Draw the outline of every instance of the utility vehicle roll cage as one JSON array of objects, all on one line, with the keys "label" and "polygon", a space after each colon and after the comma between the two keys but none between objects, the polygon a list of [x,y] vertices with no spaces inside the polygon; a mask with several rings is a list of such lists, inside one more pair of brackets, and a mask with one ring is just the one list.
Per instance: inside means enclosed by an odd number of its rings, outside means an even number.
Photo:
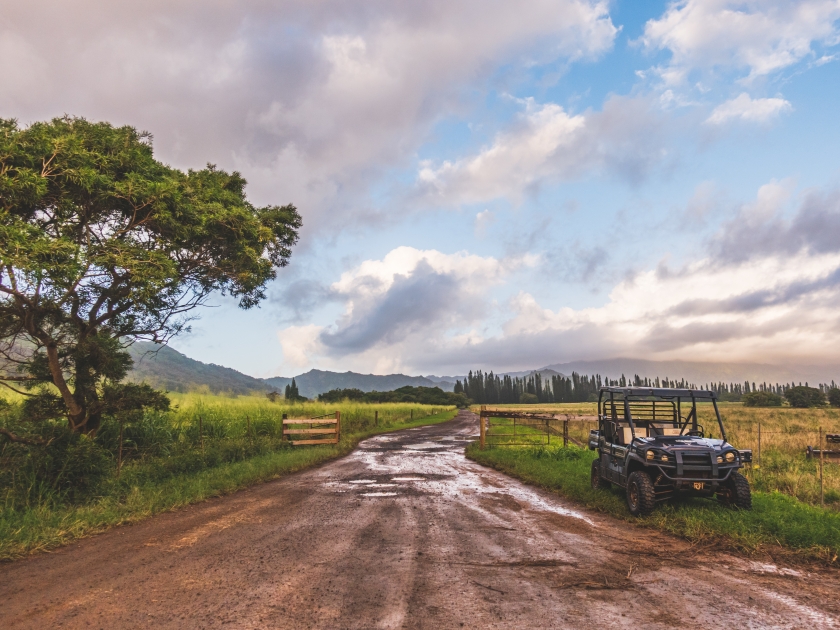
[{"label": "utility vehicle roll cage", "polygon": [[[611,421],[615,423],[625,422],[629,425],[631,436],[629,443],[636,439],[636,422],[642,422],[650,427],[655,427],[657,423],[670,423],[680,429],[680,435],[684,435],[690,422],[692,432],[698,431],[697,410],[697,402],[710,401],[713,405],[720,431],[722,440],[726,442],[726,434],[717,404],[717,397],[714,391],[666,388],[624,387],[602,387],[599,392],[598,409],[599,421],[603,423]],[[690,401],[690,410],[687,416],[682,416],[682,400]],[[618,412],[618,407],[623,410],[623,419]]]}]

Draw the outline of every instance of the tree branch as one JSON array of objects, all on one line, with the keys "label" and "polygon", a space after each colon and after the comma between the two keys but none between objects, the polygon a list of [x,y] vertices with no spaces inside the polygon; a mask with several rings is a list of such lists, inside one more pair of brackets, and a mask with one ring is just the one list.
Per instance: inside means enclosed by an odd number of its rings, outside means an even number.
[{"label": "tree branch", "polygon": [[4,435],[12,442],[25,444],[33,446],[42,446],[48,444],[48,441],[41,439],[27,438],[21,437],[4,428],[0,428],[0,435]]}]

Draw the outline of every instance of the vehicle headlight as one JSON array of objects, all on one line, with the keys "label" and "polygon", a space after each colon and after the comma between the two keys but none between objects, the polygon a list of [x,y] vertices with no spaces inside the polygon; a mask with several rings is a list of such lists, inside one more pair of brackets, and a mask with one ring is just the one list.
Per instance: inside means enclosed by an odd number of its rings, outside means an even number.
[{"label": "vehicle headlight", "polygon": [[724,460],[725,459],[721,456],[717,456],[716,460],[718,464],[722,464]]},{"label": "vehicle headlight", "polygon": [[660,459],[662,462],[666,462],[668,461],[668,457],[666,454],[662,454],[660,458]]},{"label": "vehicle headlight", "polygon": [[732,451],[730,451],[725,454],[725,460],[730,463],[734,461],[735,461],[736,457],[735,453]]},{"label": "vehicle headlight", "polygon": [[654,459],[655,455],[655,453],[651,450],[647,450],[646,453],[645,458],[650,461]]}]

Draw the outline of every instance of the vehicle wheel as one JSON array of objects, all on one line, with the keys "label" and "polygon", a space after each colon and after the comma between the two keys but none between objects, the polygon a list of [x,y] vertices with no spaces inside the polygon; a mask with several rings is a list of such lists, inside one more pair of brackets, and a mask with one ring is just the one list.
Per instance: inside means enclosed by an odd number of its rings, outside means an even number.
[{"label": "vehicle wheel", "polygon": [[640,471],[635,471],[629,476],[627,488],[627,502],[630,513],[635,516],[640,516],[649,514],[655,509],[655,492],[653,484],[647,474]]},{"label": "vehicle wheel", "polygon": [[719,500],[724,504],[739,509],[750,510],[752,506],[751,489],[748,480],[741,474],[733,471],[726,483],[717,494]]},{"label": "vehicle wheel", "polygon": [[601,477],[600,470],[600,459],[596,459],[592,462],[591,471],[591,487],[595,490],[607,489],[611,486],[610,482]]}]

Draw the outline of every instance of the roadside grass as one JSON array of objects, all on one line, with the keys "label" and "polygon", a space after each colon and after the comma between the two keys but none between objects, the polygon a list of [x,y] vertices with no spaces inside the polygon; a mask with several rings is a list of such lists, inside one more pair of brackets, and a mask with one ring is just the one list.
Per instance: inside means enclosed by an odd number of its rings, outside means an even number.
[{"label": "roadside grass", "polygon": [[[155,455],[143,454],[123,467],[119,479],[113,478],[103,484],[97,497],[80,504],[61,503],[47,491],[44,500],[32,502],[22,507],[7,499],[0,507],[0,560],[11,560],[34,552],[48,550],[121,524],[136,522],[156,514],[229,493],[251,485],[284,476],[347,454],[363,439],[381,433],[444,422],[454,417],[456,409],[397,403],[376,405],[354,403],[281,405],[248,397],[238,399],[210,396],[172,395],[177,409],[169,414],[170,431],[162,441],[176,445],[173,449],[155,449]],[[337,410],[342,411],[342,436],[339,444],[295,447],[280,442],[280,414],[287,413],[290,418],[322,415]],[[197,451],[192,429],[199,414],[207,434],[206,450]],[[379,411],[379,425],[374,425],[374,411]]]},{"label": "roadside grass", "polygon": [[736,511],[719,505],[715,500],[691,499],[659,506],[652,515],[641,518],[631,517],[627,510],[623,490],[615,487],[611,490],[592,490],[589,481],[590,466],[595,454],[585,449],[572,446],[490,448],[482,451],[476,442],[467,447],[466,454],[468,458],[542,488],[559,493],[586,506],[620,519],[674,534],[694,542],[720,546],[750,554],[768,546],[787,548],[800,556],[828,563],[836,563],[840,550],[840,512],[809,505],[779,492],[754,492],[752,511]]},{"label": "roadside grass", "polygon": [[[818,446],[820,427],[824,433],[840,433],[840,409],[828,407],[800,409],[788,407],[763,408],[745,407],[740,403],[718,403],[728,440],[738,449],[753,449],[753,465],[742,470],[755,491],[786,494],[813,505],[820,505],[819,460],[805,458],[806,446]],[[494,409],[514,409],[518,411],[541,411],[570,417],[569,436],[585,446],[590,429],[596,429],[597,403],[563,403],[531,405],[487,405]],[[825,506],[840,511],[840,462],[831,462],[827,460],[823,468]],[[698,405],[699,422],[705,427],[707,435],[720,438],[712,404],[702,403]],[[760,466],[758,433],[759,424],[761,428]],[[477,413],[479,406],[473,406],[473,411]]]}]

